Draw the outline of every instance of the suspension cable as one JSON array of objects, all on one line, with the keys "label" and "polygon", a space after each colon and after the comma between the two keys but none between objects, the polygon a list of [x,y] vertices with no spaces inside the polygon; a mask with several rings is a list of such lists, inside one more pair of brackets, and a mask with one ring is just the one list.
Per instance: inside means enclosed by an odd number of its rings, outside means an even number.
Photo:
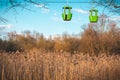
[{"label": "suspension cable", "polygon": [[68,0],[66,0],[66,4],[68,5]]},{"label": "suspension cable", "polygon": [[92,8],[94,8],[94,5],[95,1],[93,0],[92,1]]}]

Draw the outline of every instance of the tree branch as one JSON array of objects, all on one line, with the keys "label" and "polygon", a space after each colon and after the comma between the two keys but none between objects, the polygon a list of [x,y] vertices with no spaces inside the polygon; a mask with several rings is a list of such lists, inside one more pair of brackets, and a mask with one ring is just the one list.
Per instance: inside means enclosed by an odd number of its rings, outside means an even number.
[{"label": "tree branch", "polygon": [[114,3],[114,8],[120,8],[120,5],[115,5]]},{"label": "tree branch", "polygon": [[8,22],[8,20],[0,16],[0,22],[4,22],[4,23]]}]

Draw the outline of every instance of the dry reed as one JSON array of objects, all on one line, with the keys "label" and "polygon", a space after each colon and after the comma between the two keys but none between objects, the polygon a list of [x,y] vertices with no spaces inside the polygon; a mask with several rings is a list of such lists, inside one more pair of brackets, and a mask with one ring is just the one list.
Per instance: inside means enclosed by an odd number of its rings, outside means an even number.
[{"label": "dry reed", "polygon": [[118,55],[105,55],[91,56],[88,54],[85,55],[81,53],[77,53],[71,56],[69,53],[65,52],[47,52],[39,50],[33,50],[29,52],[18,53],[20,52],[10,54],[6,53],[0,53],[0,80],[120,80],[120,56]]}]

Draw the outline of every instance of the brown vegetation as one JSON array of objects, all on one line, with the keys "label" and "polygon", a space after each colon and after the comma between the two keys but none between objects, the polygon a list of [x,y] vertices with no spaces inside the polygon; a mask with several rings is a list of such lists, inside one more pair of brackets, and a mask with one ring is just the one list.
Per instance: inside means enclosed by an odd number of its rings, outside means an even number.
[{"label": "brown vegetation", "polygon": [[70,53],[64,52],[48,52],[34,49],[29,52],[22,52],[20,53],[18,52],[10,54],[6,53],[0,53],[0,80],[120,80],[120,56],[118,55],[107,55],[103,54],[96,56],[91,56],[88,54],[84,55],[83,53],[77,53],[71,56]]},{"label": "brown vegetation", "polygon": [[86,28],[82,34],[76,37],[77,36],[72,36],[67,34],[63,34],[62,37],[56,36],[58,37],[51,38],[53,37],[46,38],[41,34],[37,32],[32,33],[28,31],[26,31],[21,34],[17,34],[16,32],[12,32],[8,34],[8,40],[4,40],[0,39],[0,80],[120,80],[120,29],[116,24],[111,22],[107,25],[108,29],[104,28],[105,24],[103,23],[102,25],[103,20],[102,19],[100,23],[101,25],[100,26],[96,25],[97,24],[92,23]]},{"label": "brown vegetation", "polygon": [[[100,26],[99,26],[93,23],[89,24],[88,28],[84,29],[84,32],[82,34],[77,37],[71,35],[65,34],[61,35],[63,36],[61,37],[58,36],[53,38],[54,37],[45,38],[44,35],[40,34],[37,32],[32,33],[29,31],[25,31],[21,34],[16,34],[18,33],[14,32],[9,33],[8,38],[8,40],[0,40],[0,51],[13,52],[20,51],[27,51],[33,49],[33,48],[46,50],[47,51],[63,51],[73,53],[78,52],[94,54],[98,55],[100,53],[104,53],[111,54],[115,53],[116,54],[120,54],[120,28],[114,23],[110,22],[108,26],[109,28],[103,31],[103,27],[101,24]],[[101,30],[101,25],[102,27],[102,29]]]}]

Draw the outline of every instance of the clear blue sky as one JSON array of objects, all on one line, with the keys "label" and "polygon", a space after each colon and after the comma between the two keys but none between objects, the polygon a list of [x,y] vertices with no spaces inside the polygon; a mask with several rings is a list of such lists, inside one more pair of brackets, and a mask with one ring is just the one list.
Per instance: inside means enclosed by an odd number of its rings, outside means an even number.
[{"label": "clear blue sky", "polygon": [[[40,7],[42,6],[34,5],[30,5],[26,8],[31,9],[31,11],[24,9],[20,8],[12,9],[7,12],[5,11],[4,2],[0,4],[2,4],[2,6],[0,6],[0,16],[4,17],[5,18],[9,20],[7,21],[9,22],[5,23],[0,22],[0,26],[2,26],[6,27],[5,32],[10,31],[15,31],[19,33],[26,30],[35,31],[42,33],[46,36],[52,35],[61,34],[65,32],[71,34],[77,34],[83,31],[81,27],[82,25],[87,24],[85,25],[89,24],[89,20],[88,15],[89,17],[89,12],[88,12],[91,8],[92,7],[91,3],[68,3],[68,5],[72,6],[72,10],[73,16],[71,21],[63,21],[61,16],[62,12],[63,12],[62,7],[66,5],[66,3],[59,3],[59,1],[57,0],[48,0],[48,2],[58,2],[56,3],[47,3],[46,8],[47,6],[48,8],[49,9],[43,8]],[[99,10],[99,14],[102,13],[103,9],[103,7],[99,6],[95,8]],[[68,0],[68,2],[75,2],[79,0],[77,0]],[[89,0],[83,0],[80,2],[89,2]],[[110,14],[106,9],[105,15],[106,14]],[[66,2],[66,0],[61,0],[62,2]],[[47,2],[47,0],[45,1]]]}]

